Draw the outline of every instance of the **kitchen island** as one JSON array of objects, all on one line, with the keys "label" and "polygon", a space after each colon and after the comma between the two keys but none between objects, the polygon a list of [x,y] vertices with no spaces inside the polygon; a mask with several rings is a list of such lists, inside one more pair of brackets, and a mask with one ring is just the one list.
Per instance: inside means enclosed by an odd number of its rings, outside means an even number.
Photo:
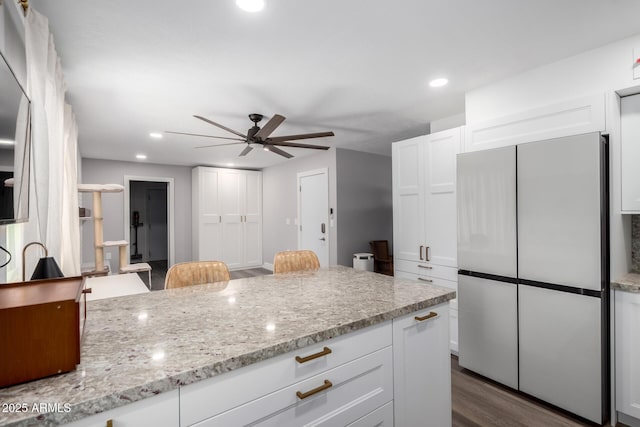
[{"label": "kitchen island", "polygon": [[[52,426],[80,420],[79,425],[105,425],[110,418],[117,425],[127,425],[129,407],[149,422],[155,414],[160,420],[147,425],[191,425],[202,420],[204,425],[235,425],[249,414],[257,419],[275,419],[275,425],[283,425],[282,414],[317,416],[315,412],[345,413],[344,425],[362,419],[361,425],[369,425],[365,415],[358,412],[378,403],[383,404],[370,410],[383,410],[388,415],[393,409],[419,413],[427,405],[426,396],[413,393],[412,386],[438,393],[434,408],[450,402],[447,302],[455,297],[455,293],[447,289],[343,267],[331,267],[317,272],[264,276],[89,302],[82,345],[81,362],[76,371],[0,390],[0,403],[15,405],[0,414],[0,426]],[[435,374],[441,378],[439,387],[429,384],[411,384],[421,376]],[[260,413],[265,405],[272,410],[279,403],[285,405],[275,418]],[[347,393],[339,398],[341,408],[330,407],[332,394]],[[357,395],[350,407],[342,407],[350,393]],[[17,412],[15,404],[27,409]]]}]

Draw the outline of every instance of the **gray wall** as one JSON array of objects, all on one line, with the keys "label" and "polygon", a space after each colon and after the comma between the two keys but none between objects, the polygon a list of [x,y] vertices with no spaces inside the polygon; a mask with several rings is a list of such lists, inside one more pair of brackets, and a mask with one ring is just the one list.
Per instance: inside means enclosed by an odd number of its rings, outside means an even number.
[{"label": "gray wall", "polygon": [[[336,192],[336,152],[333,148],[327,151],[305,157],[291,159],[279,165],[263,169],[263,263],[272,264],[275,253],[285,250],[296,250],[298,234],[294,219],[297,217],[297,173],[323,168],[329,168],[329,205],[335,210],[337,205]],[[334,227],[330,227],[329,239],[330,255],[330,264],[334,266],[337,262],[337,226],[340,220],[339,215],[335,215]],[[286,218],[290,218],[290,225],[286,224]]]},{"label": "gray wall", "polygon": [[338,229],[337,263],[341,265],[352,266],[353,253],[370,252],[369,240],[388,240],[391,248],[393,232],[392,179],[392,162],[391,157],[343,149],[338,149],[336,155],[337,187],[337,214],[340,219]]},{"label": "gray wall", "polygon": [[[112,183],[123,185],[125,175],[159,178],[174,178],[175,208],[174,230],[175,242],[175,263],[192,260],[191,243],[191,168],[183,166],[174,166],[150,164],[138,162],[125,162],[82,158],[82,175],[83,183],[105,184]],[[123,193],[105,193],[103,196],[104,240],[119,240],[124,238],[124,198]],[[82,263],[94,262],[93,241],[93,225],[92,221],[86,221],[82,226]],[[90,194],[83,194],[82,206],[91,208],[92,204]],[[112,249],[111,269],[117,269],[118,265],[116,249]]]}]

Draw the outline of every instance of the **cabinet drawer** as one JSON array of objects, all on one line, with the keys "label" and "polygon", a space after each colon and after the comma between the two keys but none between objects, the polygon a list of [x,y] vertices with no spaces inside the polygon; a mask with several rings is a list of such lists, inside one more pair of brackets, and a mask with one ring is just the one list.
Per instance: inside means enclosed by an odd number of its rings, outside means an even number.
[{"label": "cabinet drawer", "polygon": [[[280,390],[196,424],[197,427],[223,427],[241,425],[285,427],[306,425],[323,426],[343,426],[355,421],[393,399],[393,370],[392,347],[383,349]],[[301,400],[299,392],[308,394],[314,390],[321,390]]]},{"label": "cabinet drawer", "polygon": [[394,260],[396,270],[404,271],[426,277],[434,277],[452,281],[457,281],[458,272],[457,268],[438,265],[428,262],[418,262],[399,259]]},{"label": "cabinet drawer", "polygon": [[378,427],[394,427],[393,408],[393,402],[390,402],[370,413],[350,424],[346,427],[369,427],[373,426]]},{"label": "cabinet drawer", "polygon": [[65,425],[68,427],[104,427],[108,420],[112,420],[114,426],[119,427],[137,427],[145,425],[157,427],[175,427],[179,425],[179,392],[177,389],[148,398],[114,409],[79,420]]},{"label": "cabinet drawer", "polygon": [[[190,425],[206,419],[290,385],[379,350],[392,344],[392,332],[391,321],[383,323],[303,348],[199,382],[181,388],[180,409],[181,425]],[[296,361],[296,356],[305,357],[322,352],[326,346],[332,352],[304,363]]]}]

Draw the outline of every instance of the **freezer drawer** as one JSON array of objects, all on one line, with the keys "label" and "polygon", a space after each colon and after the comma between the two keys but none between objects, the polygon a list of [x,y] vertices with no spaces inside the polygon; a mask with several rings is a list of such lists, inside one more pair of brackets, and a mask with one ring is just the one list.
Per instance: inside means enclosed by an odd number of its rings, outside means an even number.
[{"label": "freezer drawer", "polygon": [[513,388],[518,388],[517,285],[509,283],[472,277],[459,274],[458,283],[458,296],[459,364],[463,367]]},{"label": "freezer drawer", "polygon": [[601,302],[600,298],[534,287],[519,285],[520,390],[597,423],[602,423],[601,330]]},{"label": "freezer drawer", "polygon": [[520,279],[557,284],[600,291],[601,287],[601,218],[600,133],[587,134],[545,141],[519,145],[517,149],[518,217],[518,274]]}]

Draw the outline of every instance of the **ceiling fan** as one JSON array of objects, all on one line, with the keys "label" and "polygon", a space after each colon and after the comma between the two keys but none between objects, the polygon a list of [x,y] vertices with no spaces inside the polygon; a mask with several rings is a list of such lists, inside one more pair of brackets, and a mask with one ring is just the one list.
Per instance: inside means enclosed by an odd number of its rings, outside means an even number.
[{"label": "ceiling fan", "polygon": [[270,136],[282,123],[285,119],[283,115],[275,114],[261,129],[257,124],[265,117],[261,114],[251,113],[248,118],[255,124],[248,130],[246,135],[217,123],[204,117],[197,115],[193,116],[198,119],[222,129],[239,137],[239,138],[226,137],[179,132],[169,131],[164,131],[167,133],[240,141],[232,143],[202,146],[195,148],[203,148],[236,145],[240,142],[248,144],[238,156],[245,156],[252,150],[254,145],[261,145],[265,151],[269,151],[287,158],[293,158],[293,155],[276,146],[325,150],[327,150],[331,147],[288,142],[296,140],[326,137],[334,136],[333,131],[272,137]]}]

